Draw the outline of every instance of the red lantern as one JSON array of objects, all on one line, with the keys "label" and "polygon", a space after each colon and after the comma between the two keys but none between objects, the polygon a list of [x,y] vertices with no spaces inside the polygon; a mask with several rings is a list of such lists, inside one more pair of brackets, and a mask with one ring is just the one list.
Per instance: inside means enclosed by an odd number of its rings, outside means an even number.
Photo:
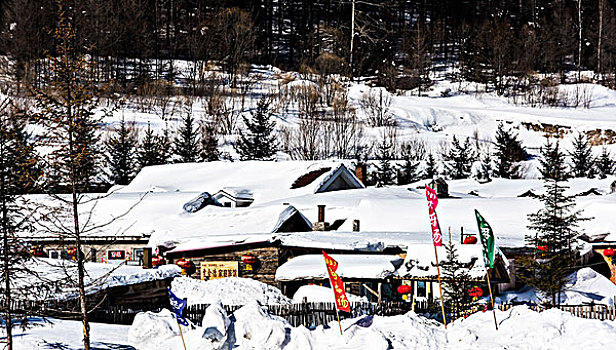
[{"label": "red lantern", "polygon": [[544,252],[548,252],[549,250],[548,246],[546,245],[539,245],[538,244],[537,249]]},{"label": "red lantern", "polygon": [[181,259],[179,259],[176,263],[178,266],[184,269],[189,269],[193,267],[194,265],[194,264],[191,260],[183,258]]},{"label": "red lantern", "polygon": [[404,285],[400,285],[397,289],[397,292],[400,294],[407,294],[412,292],[412,288],[410,285],[402,284]]},{"label": "red lantern", "polygon": [[77,249],[75,248],[70,248],[66,250],[66,252],[69,256],[73,256],[76,255]]},{"label": "red lantern", "polygon": [[244,254],[246,255],[242,255],[241,260],[243,263],[248,264],[253,264],[257,263],[258,259],[254,256],[249,254]]},{"label": "red lantern", "polygon": [[610,247],[611,248],[608,248],[603,251],[603,255],[610,258],[614,256],[616,252],[615,251],[615,250]]},{"label": "red lantern", "polygon": [[464,239],[463,244],[476,244],[477,242],[477,237],[475,236],[468,236]]},{"label": "red lantern", "polygon": [[483,295],[483,291],[481,288],[477,287],[470,288],[468,292],[470,296],[474,298],[478,298],[482,296]]},{"label": "red lantern", "polygon": [[159,255],[155,255],[151,257],[152,262],[152,266],[159,266],[163,265],[163,257]]}]

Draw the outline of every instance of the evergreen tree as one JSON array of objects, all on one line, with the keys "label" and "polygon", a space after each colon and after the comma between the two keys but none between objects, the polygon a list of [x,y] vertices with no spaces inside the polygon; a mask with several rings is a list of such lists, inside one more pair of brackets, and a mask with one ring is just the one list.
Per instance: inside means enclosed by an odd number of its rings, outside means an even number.
[{"label": "evergreen tree", "polygon": [[448,159],[453,163],[449,172],[451,177],[454,179],[459,179],[468,178],[470,175],[472,165],[475,155],[468,137],[463,145],[461,145],[457,138],[453,135],[452,146],[448,153]]},{"label": "evergreen tree", "polygon": [[429,179],[433,179],[438,173],[437,166],[435,158],[431,152],[428,155],[426,163],[426,167],[424,171],[424,175],[423,178]]},{"label": "evergreen tree", "polygon": [[604,179],[609,175],[613,174],[614,170],[614,161],[611,156],[611,155],[607,149],[607,147],[603,146],[602,151],[600,155],[596,161],[596,167],[599,174],[600,178]]},{"label": "evergreen tree", "polygon": [[166,137],[156,135],[148,122],[148,126],[138,148],[138,163],[141,168],[148,166],[155,165],[166,164],[167,160],[167,154],[166,150],[168,145]]},{"label": "evergreen tree", "polygon": [[186,163],[198,161],[200,154],[200,142],[198,130],[195,126],[194,119],[191,111],[189,110],[182,118],[182,123],[177,132],[174,144],[174,153],[177,157],[177,162]]},{"label": "evergreen tree", "polygon": [[247,130],[240,133],[240,138],[235,148],[239,154],[242,160],[268,160],[273,158],[277,151],[277,144],[275,135],[273,134],[276,123],[270,120],[272,115],[270,108],[270,101],[263,97],[258,103],[256,111],[252,113],[250,119],[244,117],[244,122],[246,126]]},{"label": "evergreen tree", "polygon": [[136,174],[137,166],[137,150],[138,142],[137,135],[132,125],[126,123],[123,117],[119,126],[115,128],[105,141],[106,158],[110,174],[111,181],[115,184],[120,185],[127,185],[133,179]]},{"label": "evergreen tree", "polygon": [[373,176],[377,187],[389,185],[393,185],[395,180],[395,170],[391,163],[393,157],[392,146],[390,142],[383,140],[378,147],[378,151],[377,155],[378,163],[376,166],[377,169]]},{"label": "evergreen tree", "polygon": [[515,165],[516,162],[522,161],[528,158],[527,154],[520,140],[517,139],[518,135],[513,133],[511,130],[505,130],[501,122],[498,127],[495,139],[496,153],[495,151],[496,163],[496,171],[498,175],[503,178],[519,178],[518,169]]},{"label": "evergreen tree", "polygon": [[567,281],[568,275],[572,273],[577,260],[578,252],[576,241],[580,235],[579,222],[587,219],[581,217],[581,211],[574,210],[575,203],[573,197],[565,195],[567,174],[565,170],[564,155],[558,148],[557,144],[553,146],[549,141],[542,149],[543,159],[541,171],[544,177],[545,194],[540,196],[540,200],[544,204],[544,208],[535,213],[529,215],[530,224],[528,228],[536,233],[525,236],[527,247],[536,253],[521,260],[520,278],[529,285],[538,289],[555,304],[560,303],[560,296]]},{"label": "evergreen tree", "polygon": [[565,154],[560,149],[558,140],[555,144],[550,143],[550,138],[546,139],[546,143],[541,149],[542,157],[540,160],[540,167],[539,171],[544,179],[555,179],[559,181],[566,181],[569,177],[569,172],[566,163]]},{"label": "evergreen tree", "polygon": [[480,171],[478,175],[478,180],[482,181],[483,182],[490,182],[493,171],[492,161],[490,149],[489,151],[489,147],[484,153],[482,157],[481,158],[481,164]]},{"label": "evergreen tree", "polygon": [[572,168],[572,172],[574,177],[590,177],[592,166],[594,162],[591,147],[586,137],[581,133],[579,133],[573,142],[573,150],[569,154],[572,160],[573,167]]},{"label": "evergreen tree", "polygon": [[419,180],[418,172],[419,162],[413,158],[413,153],[410,144],[403,144],[401,151],[401,155],[404,162],[398,170],[397,183],[399,185],[406,185]]},{"label": "evergreen tree", "polygon": [[461,317],[469,309],[472,302],[472,298],[467,292],[471,288],[470,275],[466,272],[467,268],[464,264],[459,261],[457,250],[450,237],[449,242],[445,247],[447,255],[447,260],[441,263],[442,276],[444,287],[443,291],[445,302],[445,306],[451,318],[454,319]]},{"label": "evergreen tree", "polygon": [[218,147],[218,140],[214,126],[208,124],[204,124],[201,128],[201,142],[200,157],[202,161],[215,161],[219,160],[220,154]]},{"label": "evergreen tree", "polygon": [[[3,100],[0,106],[0,228],[1,232],[0,251],[1,257],[0,266],[1,270],[0,281],[0,297],[2,301],[2,312],[0,318],[3,322],[6,335],[6,342],[7,349],[13,349],[13,338],[12,334],[14,313],[12,301],[13,297],[22,298],[27,296],[28,291],[23,288],[15,288],[13,280],[21,278],[33,278],[24,274],[24,263],[30,258],[28,252],[24,251],[24,244],[17,238],[17,233],[25,230],[25,224],[27,219],[26,210],[19,205],[18,196],[33,189],[38,178],[38,171],[37,167],[38,159],[24,129],[26,123],[22,114],[11,107],[9,100]],[[22,309],[20,316],[25,320],[20,324],[23,328],[28,315],[24,315]]]}]

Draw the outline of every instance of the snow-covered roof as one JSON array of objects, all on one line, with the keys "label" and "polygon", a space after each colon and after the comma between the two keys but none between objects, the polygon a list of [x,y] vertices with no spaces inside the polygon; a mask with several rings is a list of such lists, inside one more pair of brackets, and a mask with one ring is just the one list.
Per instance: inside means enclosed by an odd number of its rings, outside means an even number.
[{"label": "snow-covered roof", "polygon": [[[334,254],[330,256],[339,263],[336,273],[343,278],[352,279],[380,279],[392,276],[403,260],[403,259],[395,255],[340,255]],[[329,279],[323,255],[319,254],[310,254],[295,257],[283,264],[276,270],[275,281],[286,281],[308,279]]]},{"label": "snow-covered roof", "polygon": [[253,194],[252,190],[246,188],[240,187],[224,187],[217,193],[215,195],[221,194],[223,195],[225,194],[234,199],[247,200],[253,200]]},{"label": "snow-covered roof", "polygon": [[[279,200],[285,198],[308,193],[316,193],[321,189],[324,181],[331,178],[345,164],[353,169],[352,163],[347,161],[257,161],[227,162],[220,161],[216,162],[172,164],[145,167],[131,183],[118,191],[123,193],[134,192],[162,191],[167,192],[204,192],[215,193],[224,188],[241,188],[242,192],[251,191],[256,204]],[[297,188],[291,188],[297,179],[308,173],[324,168],[331,169],[310,180],[310,184]]]}]

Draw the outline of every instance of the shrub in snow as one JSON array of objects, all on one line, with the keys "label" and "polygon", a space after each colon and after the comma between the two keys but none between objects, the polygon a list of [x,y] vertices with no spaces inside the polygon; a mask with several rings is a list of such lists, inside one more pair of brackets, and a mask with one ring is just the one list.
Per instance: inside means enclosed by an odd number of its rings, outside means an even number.
[{"label": "shrub in snow", "polygon": [[229,331],[229,337],[235,340],[235,345],[247,349],[258,347],[264,349],[275,349],[282,348],[282,345],[288,342],[287,335],[292,327],[285,319],[270,314],[265,310],[257,302],[253,302],[234,312],[235,321],[233,324],[233,330]]},{"label": "shrub in snow", "polygon": [[170,310],[162,309],[159,313],[149,312],[141,313],[137,314],[128,332],[128,339],[129,343],[140,349],[143,348],[158,348],[158,344],[180,335],[179,334],[177,323]]}]

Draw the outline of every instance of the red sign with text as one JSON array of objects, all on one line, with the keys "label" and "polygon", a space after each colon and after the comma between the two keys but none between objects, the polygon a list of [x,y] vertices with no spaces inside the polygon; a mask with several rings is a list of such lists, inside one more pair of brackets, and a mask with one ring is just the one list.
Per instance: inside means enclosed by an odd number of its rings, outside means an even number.
[{"label": "red sign with text", "polygon": [[427,185],[425,185],[426,189],[426,194],[428,202],[429,212],[429,217],[431,226],[433,242],[435,246],[442,246],[442,235],[435,210],[438,204],[438,200],[437,196],[436,191],[431,188]]},{"label": "red sign with text", "polygon": [[341,278],[335,272],[338,267],[338,263],[332,258],[323,251],[324,256],[327,269],[329,274],[331,287],[334,293],[337,309],[343,311],[347,312],[351,312],[350,306],[349,302],[345,293],[344,284]]}]

